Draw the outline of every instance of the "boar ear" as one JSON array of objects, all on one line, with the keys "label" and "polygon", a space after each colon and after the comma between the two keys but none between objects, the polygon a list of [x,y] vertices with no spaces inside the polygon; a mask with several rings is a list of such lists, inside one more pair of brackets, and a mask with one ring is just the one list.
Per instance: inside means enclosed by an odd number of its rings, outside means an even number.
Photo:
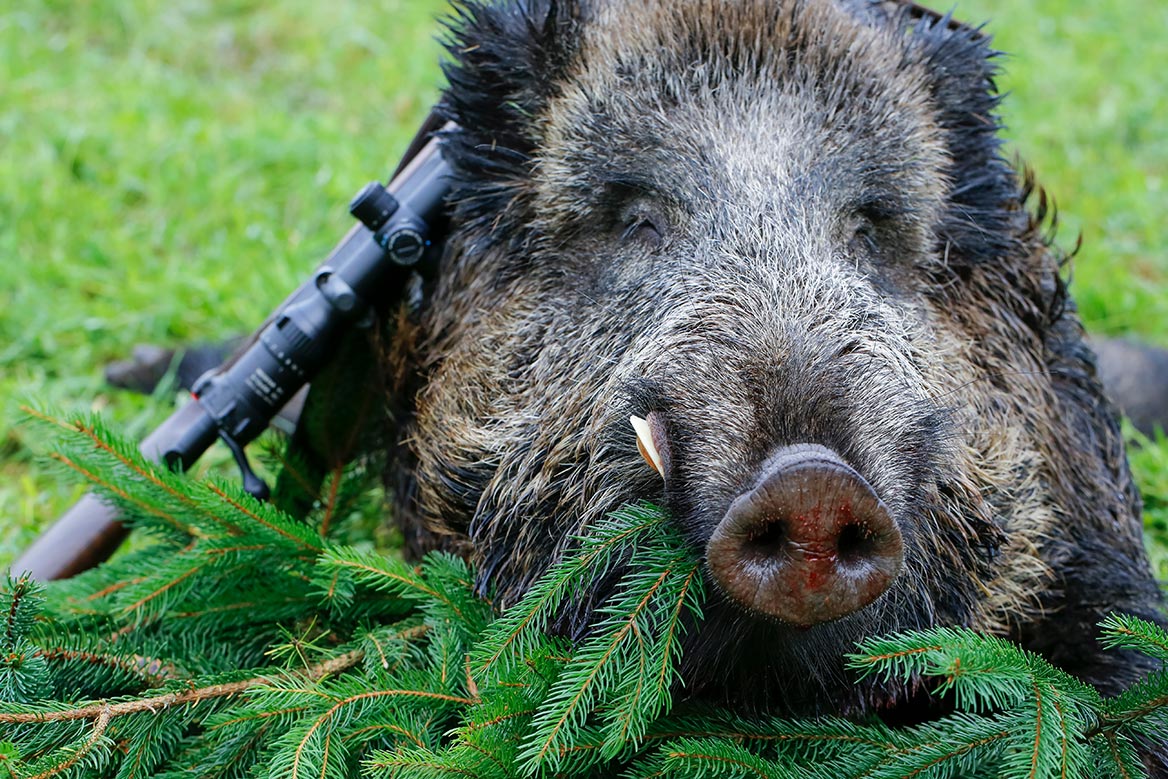
[{"label": "boar ear", "polygon": [[527,177],[529,159],[538,142],[537,121],[563,81],[562,76],[575,51],[581,10],[575,0],[526,0],[519,2],[490,2],[486,0],[462,0],[445,22],[448,32],[444,44],[452,59],[442,65],[448,84],[438,109],[461,129],[447,135],[445,154],[463,181],[474,181],[475,199],[481,202],[493,186],[512,184]]},{"label": "boar ear", "polygon": [[945,212],[936,232],[954,262],[975,264],[1016,253],[1018,240],[1028,227],[1029,219],[1022,207],[1023,196],[1015,169],[1001,156],[1001,123],[997,115],[1000,98],[995,82],[997,53],[990,45],[990,37],[980,29],[956,23],[947,15],[913,17],[912,13],[901,17],[908,26],[907,64],[925,68],[952,162],[950,176],[952,184]]}]

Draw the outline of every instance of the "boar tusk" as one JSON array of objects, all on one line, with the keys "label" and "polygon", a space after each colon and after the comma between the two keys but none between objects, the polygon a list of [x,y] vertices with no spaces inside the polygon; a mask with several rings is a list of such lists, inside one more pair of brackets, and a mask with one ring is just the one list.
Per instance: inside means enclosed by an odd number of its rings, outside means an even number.
[{"label": "boar tusk", "polygon": [[647,463],[664,478],[664,470],[661,458],[654,444],[648,421],[633,414],[630,418],[630,422],[636,434],[638,449]]}]

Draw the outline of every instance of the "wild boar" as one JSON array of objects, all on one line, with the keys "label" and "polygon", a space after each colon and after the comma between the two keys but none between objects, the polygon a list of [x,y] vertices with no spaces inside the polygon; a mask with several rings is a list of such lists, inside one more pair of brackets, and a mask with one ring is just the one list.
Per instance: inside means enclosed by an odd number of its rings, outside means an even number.
[{"label": "wild boar", "polygon": [[[858,0],[572,0],[492,3],[469,0],[452,22],[443,113],[458,126],[445,135],[445,154],[456,172],[444,269],[415,325],[400,329],[393,359],[406,368],[410,409],[396,463],[397,514],[415,551],[438,546],[465,552],[501,603],[511,602],[589,526],[626,502],[660,503],[704,557],[715,600],[685,653],[687,692],[800,713],[881,711],[919,701],[918,691],[851,679],[840,658],[865,636],[936,625],[964,625],[1011,638],[1108,692],[1130,682],[1148,666],[1096,644],[1096,623],[1112,609],[1159,620],[1161,597],[1142,546],[1140,507],[1112,406],[1105,397],[1051,238],[1045,198],[1027,173],[1002,158],[993,51],[985,34],[905,3]],[[639,417],[640,444],[661,474],[643,464],[629,417]],[[587,630],[586,609],[566,630]]]}]

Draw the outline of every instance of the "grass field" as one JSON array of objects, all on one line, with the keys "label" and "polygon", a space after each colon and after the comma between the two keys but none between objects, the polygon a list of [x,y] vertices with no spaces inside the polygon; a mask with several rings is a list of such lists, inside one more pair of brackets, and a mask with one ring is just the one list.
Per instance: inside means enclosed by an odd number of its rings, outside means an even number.
[{"label": "grass field", "polygon": [[[251,330],[349,226],[344,204],[360,184],[389,170],[438,91],[435,2],[286,0],[278,4],[247,0],[104,0],[47,0],[6,5],[0,16],[0,246],[5,272],[0,280],[0,564],[4,564],[81,490],[37,459],[46,449],[18,410],[22,401],[66,410],[99,409],[116,429],[139,436],[168,414],[171,397],[140,398],[103,387],[101,367],[141,342],[179,344]],[[1091,330],[1135,334],[1168,345],[1168,258],[1164,226],[1168,205],[1168,41],[1168,7],[1159,0],[1103,0],[1089,5],[1062,0],[968,0],[957,7],[960,19],[989,20],[1000,48],[1010,51],[1001,85],[1011,93],[1004,108],[1013,148],[1030,162],[1061,205],[1065,246],[1081,232],[1085,243],[1075,263],[1075,291]],[[1148,497],[1154,550],[1163,576],[1168,574],[1168,444],[1159,443],[1132,456]]]}]

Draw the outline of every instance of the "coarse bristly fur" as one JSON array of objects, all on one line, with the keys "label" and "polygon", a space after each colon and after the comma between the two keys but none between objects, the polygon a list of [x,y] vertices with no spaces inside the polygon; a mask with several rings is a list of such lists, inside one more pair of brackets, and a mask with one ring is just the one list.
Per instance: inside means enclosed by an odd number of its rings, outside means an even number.
[{"label": "coarse bristly fur", "polygon": [[[895,2],[859,0],[579,0],[490,3],[467,0],[452,19],[443,110],[459,127],[445,136],[445,153],[456,172],[451,233],[442,271],[405,354],[415,370],[416,405],[404,436],[398,514],[417,548],[443,546],[468,552],[502,603],[511,602],[591,523],[631,500],[660,502],[698,548],[775,448],[804,441],[828,445],[865,478],[888,507],[905,540],[905,565],[888,591],[871,605],[836,621],[802,630],[754,615],[718,595],[685,653],[686,692],[799,713],[884,711],[921,693],[850,678],[839,657],[864,636],[933,625],[965,625],[1013,638],[1106,691],[1148,670],[1130,655],[1100,651],[1094,625],[1111,609],[1159,620],[1161,598],[1143,552],[1139,508],[1113,410],[1102,394],[1042,216],[1025,208],[1033,185],[1001,157],[992,50],[985,34],[943,19],[916,18]],[[665,482],[642,464],[627,419],[650,412],[664,420],[670,456]],[[586,608],[567,629],[587,630]]]}]

